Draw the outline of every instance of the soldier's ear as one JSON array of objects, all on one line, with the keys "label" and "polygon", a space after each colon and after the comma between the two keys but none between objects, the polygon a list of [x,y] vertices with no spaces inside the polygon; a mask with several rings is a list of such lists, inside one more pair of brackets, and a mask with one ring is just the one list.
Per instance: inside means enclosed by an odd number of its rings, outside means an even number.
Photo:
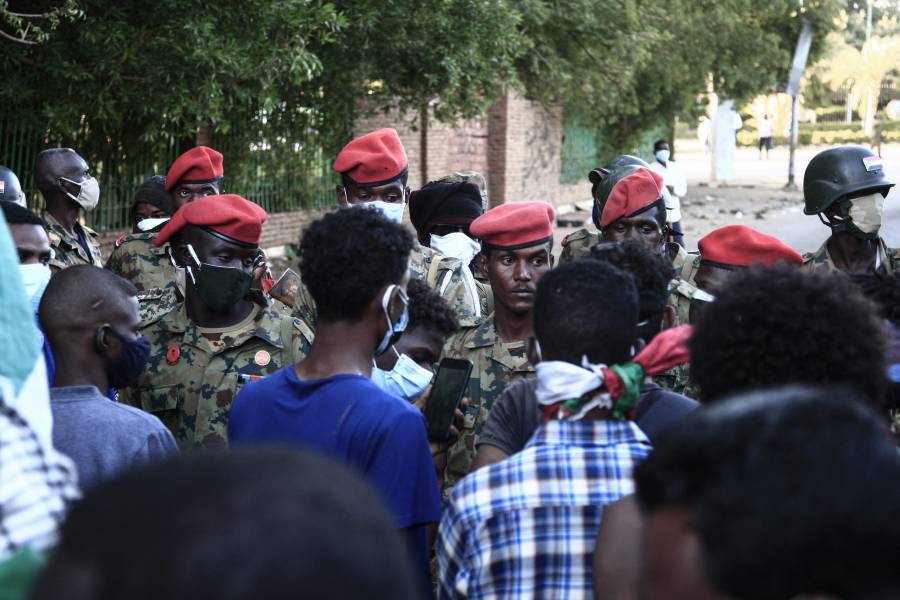
[{"label": "soldier's ear", "polygon": [[661,329],[664,330],[673,327],[675,323],[676,319],[676,311],[675,307],[671,305],[667,305],[664,310],[662,317],[662,325]]},{"label": "soldier's ear", "polygon": [[489,276],[489,263],[487,255],[484,250],[478,254],[476,256],[474,260],[480,272],[485,276]]},{"label": "soldier's ear", "polygon": [[190,255],[187,249],[186,245],[179,245],[171,248],[171,255],[176,267],[184,268],[187,265],[192,263]]}]

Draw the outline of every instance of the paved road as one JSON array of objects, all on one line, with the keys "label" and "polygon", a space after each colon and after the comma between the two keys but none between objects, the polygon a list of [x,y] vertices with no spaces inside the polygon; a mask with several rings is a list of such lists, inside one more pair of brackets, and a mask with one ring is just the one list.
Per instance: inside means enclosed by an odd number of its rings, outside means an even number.
[{"label": "paved road", "polygon": [[[768,215],[766,221],[755,221],[752,225],[765,232],[778,237],[802,252],[816,250],[829,235],[829,229],[821,224],[817,217],[803,215],[801,205],[785,210],[776,215]],[[770,160],[759,160],[756,149],[737,149],[735,164],[735,178],[731,185],[752,185],[776,188],[786,183],[788,168],[788,148],[777,148],[770,153]],[[679,151],[676,158],[691,185],[709,181],[710,158],[698,150],[687,148]],[[892,247],[900,247],[900,186],[893,189],[886,201],[882,235]],[[900,183],[900,144],[890,144],[882,146],[882,155],[887,175]],[[796,157],[797,183],[802,186],[803,175],[809,160],[823,148],[799,148]]]}]

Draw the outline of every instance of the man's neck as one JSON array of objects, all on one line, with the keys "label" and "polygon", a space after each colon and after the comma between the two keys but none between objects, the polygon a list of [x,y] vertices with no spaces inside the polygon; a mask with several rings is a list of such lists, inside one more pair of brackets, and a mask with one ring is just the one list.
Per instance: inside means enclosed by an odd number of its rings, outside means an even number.
[{"label": "man's neck", "polygon": [[495,327],[500,340],[507,343],[522,341],[534,335],[533,320],[533,310],[523,313],[511,311],[498,302],[495,306]]},{"label": "man's neck", "polygon": [[73,235],[75,234],[75,225],[77,224],[80,207],[75,203],[63,198],[53,197],[46,200],[46,209],[49,214],[60,223],[67,232]]},{"label": "man's neck", "polygon": [[246,319],[253,309],[253,303],[243,300],[234,305],[229,312],[223,314],[213,313],[198,296],[192,286],[188,285],[185,303],[186,314],[189,320],[199,327],[208,328],[222,328],[235,325]]},{"label": "man's neck", "polygon": [[847,232],[838,232],[833,234],[826,243],[828,252],[837,269],[848,272],[859,272],[874,271],[878,249],[878,239],[870,240],[862,239]]},{"label": "man's neck", "polygon": [[299,378],[309,380],[322,379],[341,374],[359,375],[370,378],[374,359],[372,344],[374,333],[371,325],[365,319],[354,322],[346,321],[320,322],[317,325],[316,335],[309,353],[305,359],[293,367]]},{"label": "man's neck", "polygon": [[60,353],[54,352],[55,371],[53,387],[94,386],[104,395],[109,388],[109,380],[104,368],[95,361],[91,363]]}]

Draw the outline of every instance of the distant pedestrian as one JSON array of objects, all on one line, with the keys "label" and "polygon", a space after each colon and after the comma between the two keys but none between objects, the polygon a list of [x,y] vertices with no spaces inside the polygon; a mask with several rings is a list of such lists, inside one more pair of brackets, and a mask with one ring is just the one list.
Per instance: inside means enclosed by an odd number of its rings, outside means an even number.
[{"label": "distant pedestrian", "polygon": [[773,124],[767,113],[760,123],[758,128],[759,142],[758,141],[759,158],[762,159],[762,151],[764,147],[766,151],[766,158],[768,161],[769,155],[769,151],[774,147],[773,140]]},{"label": "distant pedestrian", "polygon": [[663,178],[665,186],[669,193],[665,200],[665,207],[672,241],[684,247],[683,233],[681,227],[681,198],[687,194],[687,185],[685,177],[676,163],[670,158],[671,154],[670,145],[666,140],[660,139],[654,143],[654,160],[650,165],[650,169],[660,174]]}]

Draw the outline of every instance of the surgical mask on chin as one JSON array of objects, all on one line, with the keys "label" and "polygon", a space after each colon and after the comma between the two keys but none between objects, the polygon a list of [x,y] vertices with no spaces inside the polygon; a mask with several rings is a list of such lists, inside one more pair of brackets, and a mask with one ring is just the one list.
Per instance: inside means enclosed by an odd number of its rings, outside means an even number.
[{"label": "surgical mask on chin", "polygon": [[669,162],[670,154],[670,150],[659,150],[655,152],[655,156],[657,160],[663,163]]},{"label": "surgical mask on chin", "polygon": [[213,313],[220,314],[228,313],[232,308],[246,296],[250,289],[252,278],[250,274],[240,269],[232,267],[224,267],[201,262],[190,243],[187,248],[196,265],[196,270],[190,266],[185,267],[186,272],[190,277],[199,297]]},{"label": "surgical mask on chin", "polygon": [[410,402],[414,401],[427,387],[433,379],[433,372],[422,367],[405,354],[400,354],[394,367],[388,371],[381,370],[377,366],[372,369],[372,380],[379,388],[388,393]]},{"label": "surgical mask on chin", "polygon": [[400,297],[404,305],[402,313],[397,323],[393,324],[391,320],[388,308],[392,293],[398,286],[394,284],[387,288],[382,298],[382,308],[388,326],[384,336],[375,350],[375,356],[380,356],[397,341],[405,330],[409,320],[408,305],[408,298],[401,292]]},{"label": "surgical mask on chin", "polygon": [[79,195],[74,196],[63,188],[67,196],[77,203],[86,211],[91,211],[96,207],[99,201],[100,193],[100,189],[98,181],[93,176],[79,183],[60,176],[60,179],[67,182],[80,187]]},{"label": "surgical mask on chin", "polygon": [[146,218],[136,223],[136,228],[141,232],[148,232],[156,230],[170,220],[169,216],[162,218]]},{"label": "surgical mask on chin", "polygon": [[50,280],[51,274],[49,266],[39,263],[34,264],[19,264],[20,272],[25,288],[25,293],[31,305],[33,314],[37,313],[38,307],[43,293]]},{"label": "surgical mask on chin", "polygon": [[405,202],[387,202],[380,200],[375,200],[364,203],[367,207],[375,210],[379,210],[386,218],[396,223],[402,223],[406,205]]},{"label": "surgical mask on chin", "polygon": [[433,235],[430,236],[430,247],[442,255],[459,259],[463,264],[467,266],[481,249],[481,244],[461,232],[454,232],[443,236]]},{"label": "surgical mask on chin", "polygon": [[849,211],[849,216],[856,228],[868,237],[872,237],[876,236],[881,227],[884,204],[884,198],[881,193],[878,192],[861,197],[852,199]]}]

